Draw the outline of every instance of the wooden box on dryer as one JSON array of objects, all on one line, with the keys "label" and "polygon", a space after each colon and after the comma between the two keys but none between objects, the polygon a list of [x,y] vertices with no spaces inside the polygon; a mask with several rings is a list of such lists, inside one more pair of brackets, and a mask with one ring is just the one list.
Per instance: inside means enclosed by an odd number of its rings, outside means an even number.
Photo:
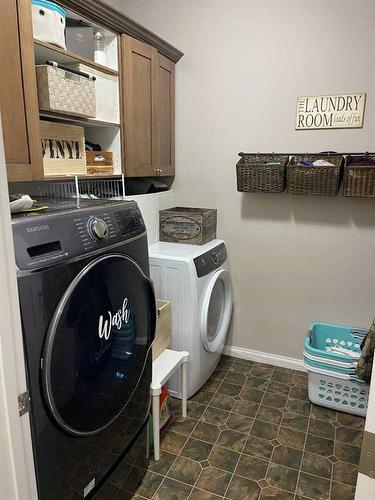
[{"label": "wooden box on dryer", "polygon": [[160,241],[198,245],[202,245],[216,238],[217,216],[217,209],[185,207],[176,207],[168,209],[159,212],[160,231]]}]

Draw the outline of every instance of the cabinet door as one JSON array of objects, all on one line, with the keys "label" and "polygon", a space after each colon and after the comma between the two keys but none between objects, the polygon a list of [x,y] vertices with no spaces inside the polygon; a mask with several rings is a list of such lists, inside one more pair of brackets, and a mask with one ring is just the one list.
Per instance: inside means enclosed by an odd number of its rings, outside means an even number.
[{"label": "cabinet door", "polygon": [[155,84],[157,73],[157,53],[154,48],[127,35],[122,35],[121,39],[122,83],[123,94],[122,105],[123,105],[125,174],[129,177],[154,176],[157,162],[157,151],[155,139],[156,135],[155,104]]},{"label": "cabinet door", "polygon": [[0,21],[0,55],[1,65],[0,92],[0,102],[8,180],[28,180],[42,178],[43,176],[38,113],[38,108],[33,46],[31,13],[30,2],[26,0],[3,0]]},{"label": "cabinet door", "polygon": [[157,60],[156,101],[157,138],[156,136],[157,158],[157,174],[163,176],[174,175],[175,169],[175,66],[173,62],[158,53]]}]

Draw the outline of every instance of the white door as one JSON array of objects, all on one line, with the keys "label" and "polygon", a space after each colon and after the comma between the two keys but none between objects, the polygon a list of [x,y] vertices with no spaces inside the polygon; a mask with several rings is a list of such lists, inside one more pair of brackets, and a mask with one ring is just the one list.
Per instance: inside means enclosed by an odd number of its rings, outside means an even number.
[{"label": "white door", "polygon": [[221,352],[223,348],[230,321],[233,302],[232,286],[230,276],[227,270],[222,269],[215,272],[208,283],[203,295],[200,321],[202,342],[205,348],[209,352]]},{"label": "white door", "polygon": [[37,500],[37,495],[29,417],[29,413],[24,413],[20,418],[18,410],[17,395],[23,393],[27,389],[22,340],[22,336],[17,287],[15,263],[10,215],[2,130],[0,117],[0,266],[0,315],[1,319],[0,342],[0,445],[1,452],[0,467],[0,498],[10,500]]}]

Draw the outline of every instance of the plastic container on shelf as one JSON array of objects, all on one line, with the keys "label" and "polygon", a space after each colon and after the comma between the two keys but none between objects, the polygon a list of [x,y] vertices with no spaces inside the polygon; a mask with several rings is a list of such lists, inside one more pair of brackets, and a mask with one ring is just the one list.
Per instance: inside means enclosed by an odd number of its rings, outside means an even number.
[{"label": "plastic container on shelf", "polygon": [[32,0],[32,12],[33,34],[34,38],[43,42],[47,42],[66,49],[65,35],[66,15],[66,11],[55,3],[47,0]]}]

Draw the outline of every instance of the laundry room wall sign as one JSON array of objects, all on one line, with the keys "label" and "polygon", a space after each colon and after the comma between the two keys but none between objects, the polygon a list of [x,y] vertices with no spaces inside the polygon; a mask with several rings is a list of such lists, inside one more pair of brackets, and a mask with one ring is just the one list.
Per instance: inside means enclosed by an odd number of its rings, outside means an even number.
[{"label": "laundry room wall sign", "polygon": [[366,93],[359,93],[355,94],[330,95],[308,96],[297,97],[296,124],[296,130],[326,129],[345,128],[359,128],[363,127],[363,123],[366,99]]}]

